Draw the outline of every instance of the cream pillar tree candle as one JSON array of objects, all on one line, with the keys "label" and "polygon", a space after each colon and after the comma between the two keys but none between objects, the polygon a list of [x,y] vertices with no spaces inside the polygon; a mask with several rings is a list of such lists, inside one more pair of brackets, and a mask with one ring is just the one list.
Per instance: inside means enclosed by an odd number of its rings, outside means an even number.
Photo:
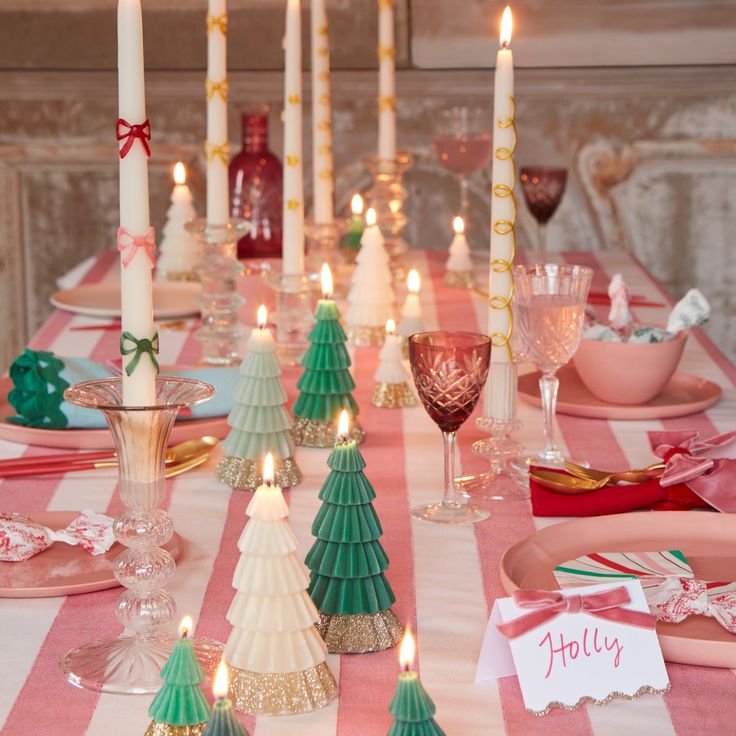
[{"label": "cream pillar tree candle", "polygon": [[385,408],[397,408],[414,406],[416,401],[409,382],[410,378],[402,362],[403,355],[400,339],[396,332],[395,320],[389,319],[386,324],[386,332],[385,341],[379,355],[379,365],[374,377],[376,383],[372,399],[373,406]]},{"label": "cream pillar tree candle", "polygon": [[473,266],[468,242],[464,232],[464,222],[461,216],[456,216],[453,221],[454,237],[449,247],[449,254],[446,264],[446,270],[444,280],[447,286],[459,288],[466,288],[474,286],[473,271]]},{"label": "cream pillar tree candle", "polygon": [[395,71],[394,18],[394,5],[393,0],[378,0],[378,40],[379,86],[378,106],[379,126],[378,155],[379,160],[396,160],[396,116]]},{"label": "cream pillar tree candle", "polygon": [[510,47],[512,24],[511,9],[506,7],[501,21],[500,48],[497,54],[494,89],[492,185],[488,332],[492,340],[491,369],[484,400],[484,413],[486,417],[505,419],[511,405],[510,396],[516,388],[507,384],[511,373],[506,367],[512,360],[510,342],[512,326],[511,307],[513,280],[511,269],[515,253],[515,229],[516,213],[514,193],[515,181],[514,151],[516,144],[513,59]]},{"label": "cream pillar tree candle", "polygon": [[301,15],[300,0],[288,0],[286,15],[286,28],[284,44],[285,54],[284,123],[283,220],[282,270],[284,275],[294,276],[304,273],[304,219],[303,186],[301,52]]},{"label": "cream pillar tree candle", "polygon": [[120,0],[118,6],[118,46],[119,116],[116,129],[120,156],[119,179],[120,226],[118,230],[117,241],[121,259],[121,310],[122,332],[120,345],[123,361],[123,403],[127,406],[150,406],[156,404],[156,387],[158,336],[154,329],[152,298],[152,270],[154,263],[155,234],[149,219],[148,167],[150,124],[146,117],[145,100],[141,0]]},{"label": "cream pillar tree candle", "polygon": [[312,62],[311,67],[312,89],[312,126],[314,218],[316,224],[331,224],[334,218],[333,203],[334,186],[332,140],[330,71],[329,34],[328,20],[325,8],[325,0],[312,0],[311,9],[311,42]]},{"label": "cream pillar tree candle", "polygon": [[229,221],[229,198],[228,169],[229,153],[227,117],[228,82],[227,77],[227,23],[226,0],[209,0],[209,10],[207,16],[208,60],[206,86],[207,108],[207,136],[206,147],[207,169],[207,210],[206,215],[208,224],[223,225]]}]

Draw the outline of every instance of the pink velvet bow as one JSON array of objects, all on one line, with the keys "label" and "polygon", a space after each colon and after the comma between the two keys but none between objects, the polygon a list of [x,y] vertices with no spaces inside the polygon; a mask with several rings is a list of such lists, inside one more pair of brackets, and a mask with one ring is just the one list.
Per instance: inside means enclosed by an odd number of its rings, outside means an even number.
[{"label": "pink velvet bow", "polygon": [[[664,583],[656,588],[647,596],[650,607],[660,621],[678,623],[692,615],[701,615],[714,618],[720,625],[731,633],[736,635],[736,591],[733,584],[718,582],[711,582],[690,578],[668,578]],[[716,591],[714,595],[708,595],[709,591],[718,588],[726,588],[720,592]]]},{"label": "pink velvet bow", "polygon": [[155,264],[155,260],[154,251],[156,243],[155,238],[155,231],[153,227],[149,227],[144,235],[135,235],[130,231],[123,227],[119,227],[117,233],[117,250],[123,253],[123,265],[126,269],[140,248],[143,248],[146,255],[150,262],[152,269]]},{"label": "pink velvet bow", "polygon": [[656,617],[649,613],[623,608],[623,605],[630,602],[630,596],[625,587],[618,587],[606,591],[584,595],[577,594],[565,596],[555,591],[527,590],[515,590],[512,597],[517,606],[534,610],[511,621],[497,625],[498,630],[508,638],[516,638],[564,613],[586,613],[607,621],[645,628],[653,628],[656,622]]},{"label": "pink velvet bow", "polygon": [[[664,460],[666,466],[659,483],[664,487],[684,483],[707,503],[721,512],[736,512],[736,431],[731,431],[700,441],[697,431],[692,430],[648,432],[648,437],[654,454]],[[721,449],[731,445],[727,450]]]}]

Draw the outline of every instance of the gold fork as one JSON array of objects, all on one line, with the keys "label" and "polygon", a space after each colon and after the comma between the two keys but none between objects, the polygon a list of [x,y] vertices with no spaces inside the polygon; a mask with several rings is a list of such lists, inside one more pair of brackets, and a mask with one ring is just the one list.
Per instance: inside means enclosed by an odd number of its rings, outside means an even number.
[{"label": "gold fork", "polygon": [[663,470],[665,466],[663,463],[655,463],[643,468],[624,471],[619,471],[609,472],[583,467],[574,463],[566,462],[564,466],[566,471],[578,478],[599,483],[601,487],[621,481],[632,483],[641,483],[656,477],[662,474],[656,472]]}]

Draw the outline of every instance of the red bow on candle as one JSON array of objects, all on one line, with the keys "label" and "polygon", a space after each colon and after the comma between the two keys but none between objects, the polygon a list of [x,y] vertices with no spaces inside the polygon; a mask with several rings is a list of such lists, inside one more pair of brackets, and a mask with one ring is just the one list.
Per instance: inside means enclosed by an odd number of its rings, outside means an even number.
[{"label": "red bow on candle", "polygon": [[586,595],[572,595],[566,596],[556,591],[527,590],[515,590],[512,597],[518,607],[534,610],[511,621],[497,625],[498,630],[506,637],[512,639],[522,635],[564,613],[586,613],[607,621],[645,628],[653,628],[656,622],[656,617],[649,613],[623,608],[623,605],[630,602],[630,596],[625,587],[618,587],[603,592]]},{"label": "red bow on candle", "polygon": [[148,158],[151,154],[150,148],[148,143],[151,139],[151,128],[149,119],[147,119],[141,124],[131,124],[122,118],[118,118],[116,125],[116,137],[118,141],[126,140],[119,152],[121,160],[127,155],[136,139],[140,139]]},{"label": "red bow on candle", "polygon": [[665,487],[684,483],[696,494],[712,507],[722,512],[736,512],[736,495],[734,488],[736,481],[736,431],[731,431],[703,440],[698,440],[698,432],[690,430],[676,431],[649,432],[648,437],[654,454],[664,460],[665,469],[659,480],[660,486]]},{"label": "red bow on candle", "polygon": [[123,265],[126,269],[138,251],[139,248],[143,248],[145,253],[149,260],[152,268],[156,263],[154,254],[155,244],[155,231],[153,227],[149,227],[144,235],[135,235],[130,231],[123,227],[119,227],[117,233],[117,248],[119,252],[123,253]]}]

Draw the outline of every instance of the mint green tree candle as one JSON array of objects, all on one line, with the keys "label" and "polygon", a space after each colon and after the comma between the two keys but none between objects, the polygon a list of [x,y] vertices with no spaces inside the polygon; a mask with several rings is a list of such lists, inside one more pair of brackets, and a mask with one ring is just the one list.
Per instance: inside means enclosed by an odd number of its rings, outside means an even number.
[{"label": "mint green tree candle", "polygon": [[239,720],[233,706],[232,702],[228,697],[229,685],[227,665],[223,660],[218,667],[213,685],[213,693],[215,697],[215,702],[205,731],[203,736],[249,736],[248,731]]},{"label": "mint green tree candle", "polygon": [[175,645],[169,658],[161,669],[161,677],[164,683],[154,698],[149,708],[149,714],[152,719],[144,736],[201,736],[207,724],[210,708],[201,686],[205,676],[197,659],[193,643],[188,637],[192,625],[190,617],[185,617],[180,627],[181,637]]},{"label": "mint green tree candle", "polygon": [[352,394],[355,384],[350,372],[351,360],[345,344],[347,337],[340,323],[340,313],[332,297],[332,277],[329,268],[326,263],[322,270],[322,284],[323,298],[319,300],[314,316],[317,321],[309,336],[310,346],[301,361],[304,371],[297,384],[300,394],[292,409],[294,417],[293,436],[297,445],[312,447],[332,447],[337,430],[337,418],[341,410],[347,410],[352,418],[351,436],[359,442],[363,440],[364,433],[357,420],[359,408]]},{"label": "mint green tree candle", "polygon": [[389,706],[389,711],[394,720],[387,736],[446,736],[444,732],[434,719],[436,708],[430,697],[421,684],[418,674],[411,669],[413,664],[415,645],[408,626],[400,650],[400,662],[404,671],[399,675],[396,692]]},{"label": "mint green tree candle", "polygon": [[396,597],[385,574],[390,562],[379,540],[383,533],[379,519],[373,505],[376,493],[363,471],[366,464],[354,440],[349,437],[348,415],[344,410],[340,417],[338,440],[327,462],[331,470],[319,494],[322,504],[312,525],[312,534],[317,538],[304,560],[311,571],[309,592],[321,616],[317,626],[331,653],[359,653],[383,650],[395,646],[401,638],[401,625],[391,609]]}]

